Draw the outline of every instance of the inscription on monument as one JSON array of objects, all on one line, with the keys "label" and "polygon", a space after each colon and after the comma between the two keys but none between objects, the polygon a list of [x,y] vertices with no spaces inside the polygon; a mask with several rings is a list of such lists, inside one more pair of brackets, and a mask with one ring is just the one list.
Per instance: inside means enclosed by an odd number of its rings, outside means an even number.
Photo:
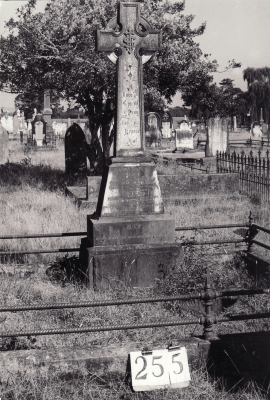
[{"label": "inscription on monument", "polygon": [[123,82],[122,105],[122,113],[120,121],[120,131],[125,134],[119,136],[119,147],[128,149],[141,148],[140,122],[139,107],[139,100],[137,79],[138,69],[138,63],[134,63],[134,56],[128,55],[125,60],[124,70],[126,73]]}]

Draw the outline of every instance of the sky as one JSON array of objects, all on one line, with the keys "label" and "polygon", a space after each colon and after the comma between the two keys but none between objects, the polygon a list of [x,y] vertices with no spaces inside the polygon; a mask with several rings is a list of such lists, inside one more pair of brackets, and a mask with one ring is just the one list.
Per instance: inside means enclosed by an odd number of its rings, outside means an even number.
[{"label": "sky", "polygon": [[[192,23],[192,28],[198,27],[201,23],[206,22],[206,28],[205,33],[195,39],[200,45],[201,50],[206,54],[211,54],[211,58],[218,61],[220,73],[214,74],[214,80],[218,83],[225,78],[234,79],[235,86],[239,87],[243,90],[247,90],[247,85],[243,78],[243,69],[249,67],[253,67],[257,68],[266,66],[270,67],[270,52],[268,48],[268,43],[270,35],[270,0],[185,0],[185,9],[184,14],[189,15],[194,15],[194,20]],[[17,8],[26,3],[26,1],[12,0],[0,0],[0,34],[4,35],[4,22],[15,16]],[[16,95],[11,95],[0,93],[0,107],[10,107],[14,106],[14,99]],[[228,61],[233,59],[242,63],[242,67],[228,72],[223,73]],[[37,3],[38,10],[43,10],[47,1],[38,0]],[[181,95],[176,95],[172,105],[181,105]]]}]

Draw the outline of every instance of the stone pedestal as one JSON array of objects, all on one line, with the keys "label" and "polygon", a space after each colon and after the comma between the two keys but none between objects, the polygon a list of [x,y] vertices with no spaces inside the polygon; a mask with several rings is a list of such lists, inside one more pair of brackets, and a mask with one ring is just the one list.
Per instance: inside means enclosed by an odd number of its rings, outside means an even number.
[{"label": "stone pedestal", "polygon": [[175,218],[168,215],[163,214],[159,215],[149,215],[120,217],[105,217],[98,220],[92,220],[88,215],[87,234],[91,246],[99,246],[127,244],[127,245],[136,244],[173,243],[175,239]]},{"label": "stone pedestal", "polygon": [[150,286],[155,283],[155,279],[166,276],[169,270],[174,266],[176,256],[180,253],[180,245],[175,243],[175,221],[174,217],[164,214],[164,207],[154,162],[147,162],[145,157],[142,163],[135,159],[129,160],[134,162],[120,162],[121,158],[116,158],[111,165],[107,165],[102,178],[97,207],[95,214],[87,217],[87,238],[82,240],[81,249],[81,256],[84,272],[90,287],[108,287],[112,282],[119,281],[128,286]]},{"label": "stone pedestal", "polygon": [[156,279],[163,279],[168,273],[174,269],[181,258],[182,250],[181,244],[176,243],[164,244],[145,244],[89,247],[88,238],[83,238],[81,248],[81,257],[85,261],[81,263],[86,267],[82,272],[85,282],[89,288],[102,289],[118,287],[150,287],[154,285]]},{"label": "stone pedestal", "polygon": [[140,157],[128,161],[125,156],[123,159],[119,158],[114,159],[112,164],[106,166],[102,179],[97,208],[97,213],[99,217],[114,216],[140,215],[151,214],[159,214],[164,213],[164,207],[156,171],[155,164],[151,162],[144,162],[148,159],[146,157],[140,160]]}]

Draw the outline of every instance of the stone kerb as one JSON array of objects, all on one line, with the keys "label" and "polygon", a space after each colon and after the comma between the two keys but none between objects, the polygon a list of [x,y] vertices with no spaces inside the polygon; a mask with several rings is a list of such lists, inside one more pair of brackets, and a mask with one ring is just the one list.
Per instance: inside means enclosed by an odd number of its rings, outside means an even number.
[{"label": "stone kerb", "polygon": [[227,152],[229,149],[229,143],[228,122],[228,118],[222,118],[216,117],[214,118],[210,118],[208,121],[207,137],[206,144],[206,157],[211,157],[215,156],[217,152]]}]

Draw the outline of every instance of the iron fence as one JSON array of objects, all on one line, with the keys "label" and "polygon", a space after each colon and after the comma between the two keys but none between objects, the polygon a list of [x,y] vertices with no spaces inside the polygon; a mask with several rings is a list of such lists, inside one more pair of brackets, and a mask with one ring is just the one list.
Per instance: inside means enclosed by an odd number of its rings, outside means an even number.
[{"label": "iron fence", "polygon": [[[233,296],[233,297],[266,294],[270,295],[270,289],[236,289],[221,291],[216,291],[212,286],[209,270],[207,270],[205,287],[203,291],[185,295],[138,298],[132,298],[117,300],[109,300],[88,302],[40,304],[32,305],[18,305],[14,306],[8,305],[0,305],[0,313],[12,312],[59,309],[102,307],[139,304],[144,303],[149,303],[196,300],[200,301],[204,312],[198,304],[198,311],[194,311],[194,307],[191,307],[191,313],[195,313],[194,317],[181,319],[177,318],[170,320],[151,322],[141,322],[130,324],[108,325],[99,326],[95,325],[78,328],[61,329],[26,330],[0,332],[0,337],[4,338],[11,337],[33,336],[62,334],[83,333],[147,328],[187,325],[194,325],[198,324],[203,325],[203,338],[207,340],[215,339],[216,335],[214,331],[214,325],[223,322],[236,321],[253,319],[262,319],[270,317],[270,312],[263,313],[226,315],[218,316],[216,310],[215,303],[218,298]],[[189,309],[184,306],[184,311]]]},{"label": "iron fence", "polygon": [[252,196],[253,195],[259,195],[264,200],[268,202],[270,201],[270,167],[269,150],[266,151],[266,157],[262,158],[260,149],[258,152],[258,156],[253,156],[253,152],[251,150],[248,156],[242,151],[241,155],[234,152],[231,154],[218,152],[216,157],[217,169],[217,173],[238,173],[240,181],[240,188],[242,192]]},{"label": "iron fence", "polygon": [[[171,320],[151,322],[141,322],[130,324],[91,326],[67,329],[50,329],[40,330],[0,331],[0,337],[13,337],[64,334],[109,331],[117,330],[136,329],[199,324],[203,326],[203,338],[209,340],[215,337],[214,329],[214,325],[223,322],[235,321],[266,318],[270,318],[270,312],[249,314],[234,314],[218,315],[216,303],[219,298],[245,296],[264,294],[270,294],[270,289],[231,289],[220,291],[216,291],[212,285],[209,270],[207,270],[205,287],[203,291],[173,296],[166,296],[142,298],[134,298],[86,302],[60,303],[37,304],[27,305],[16,305],[0,304],[0,313],[11,312],[19,312],[39,310],[67,309],[74,308],[102,307],[138,304],[145,303],[150,303],[197,300],[199,303],[194,317],[181,319],[177,318]],[[251,212],[250,213],[248,223],[216,225],[207,225],[184,227],[175,227],[176,231],[186,230],[215,229],[233,228],[238,227],[244,231],[243,238],[238,240],[230,240],[202,242],[187,242],[183,245],[238,243],[246,243],[248,251],[253,244],[254,244],[270,250],[269,246],[254,239],[259,230],[268,234],[270,230],[261,226],[254,224]],[[8,239],[36,237],[45,237],[84,236],[87,232],[69,232],[67,233],[61,233],[30,235],[15,235],[1,236],[0,239]],[[188,310],[194,315],[194,307],[182,306],[184,310]]]},{"label": "iron fence", "polygon": [[[58,237],[56,238],[73,237],[80,237],[87,236],[87,232],[78,231],[80,232],[51,233],[45,234],[14,235],[4,235],[0,236],[0,240],[28,239]],[[65,253],[74,252],[79,252],[81,247],[75,247],[73,248],[45,249],[43,250],[32,250],[14,251],[8,250],[4,251],[0,251],[0,256],[11,256],[33,254]],[[237,223],[235,224],[209,225],[194,226],[186,227],[175,227],[175,232],[191,230],[201,230],[218,229],[233,228],[237,227],[242,228],[250,226],[248,223]],[[187,241],[183,242],[183,246],[195,245],[236,244],[245,242],[245,239],[232,239],[228,240],[208,241],[201,242]]]}]

